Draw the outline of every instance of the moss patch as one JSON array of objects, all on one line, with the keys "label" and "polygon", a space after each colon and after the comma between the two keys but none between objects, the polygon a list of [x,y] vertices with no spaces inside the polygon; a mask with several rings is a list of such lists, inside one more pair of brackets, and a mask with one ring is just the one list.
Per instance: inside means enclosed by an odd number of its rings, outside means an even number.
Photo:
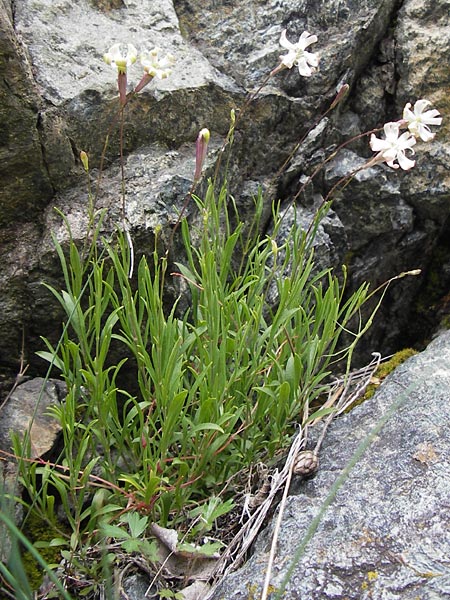
[{"label": "moss patch", "polygon": [[[55,529],[37,513],[33,512],[27,518],[24,530],[24,534],[31,543],[40,542],[49,542],[56,537],[60,537],[62,535]],[[42,568],[29,551],[24,551],[22,555],[22,562],[29,581],[30,586],[33,590],[37,590],[42,583],[44,574]],[[61,559],[60,550],[58,547],[49,547],[47,548],[39,548],[39,552],[43,559],[49,564],[59,563]]]},{"label": "moss patch", "polygon": [[349,406],[345,412],[348,412],[356,406],[361,404],[373,396],[375,392],[385,378],[402,363],[412,356],[418,353],[417,351],[411,348],[406,348],[393,355],[388,361],[381,363],[375,372],[370,383],[367,387],[365,393]]}]

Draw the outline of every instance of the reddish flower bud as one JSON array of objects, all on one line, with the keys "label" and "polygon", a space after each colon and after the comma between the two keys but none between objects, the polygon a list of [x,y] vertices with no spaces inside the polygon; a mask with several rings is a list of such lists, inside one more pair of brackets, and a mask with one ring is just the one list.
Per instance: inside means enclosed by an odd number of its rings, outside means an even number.
[{"label": "reddish flower bud", "polygon": [[199,132],[196,143],[196,165],[194,177],[194,181],[198,181],[200,179],[203,166],[207,151],[207,149],[210,137],[210,132],[206,127]]},{"label": "reddish flower bud", "polygon": [[334,109],[338,104],[346,98],[350,89],[349,85],[345,83],[339,89],[330,107],[330,109]]}]

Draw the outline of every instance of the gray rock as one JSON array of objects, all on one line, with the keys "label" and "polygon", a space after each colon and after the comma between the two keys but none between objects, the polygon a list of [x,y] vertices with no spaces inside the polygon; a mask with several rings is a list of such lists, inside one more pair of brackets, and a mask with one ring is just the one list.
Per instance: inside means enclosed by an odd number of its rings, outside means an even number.
[{"label": "gray rock", "polygon": [[[450,387],[450,332],[445,332],[432,342],[424,352],[409,359],[388,377],[372,398],[332,423],[322,447],[319,472],[313,480],[294,482],[283,517],[271,583],[274,597],[289,569],[293,566],[283,599],[408,600],[435,600],[450,597],[450,551],[448,499],[450,492],[450,442],[448,411],[448,395]],[[273,528],[272,524],[260,537],[251,558],[241,569],[227,577],[212,596],[213,600],[236,600],[257,597],[264,579]],[[303,553],[296,555],[299,546],[306,543]],[[317,530],[309,529],[319,517]]]},{"label": "gray rock", "polygon": [[61,381],[51,379],[46,381],[42,378],[33,378],[17,386],[0,412],[0,449],[8,452],[12,450],[11,433],[17,434],[21,437],[28,435],[30,444],[30,457],[40,457],[52,448],[56,437],[60,430],[60,426],[56,420],[47,413],[48,408],[60,402],[64,394],[65,386]]},{"label": "gray rock", "polygon": [[[334,210],[330,209],[317,227],[317,231],[312,245],[314,249],[315,263],[312,269],[312,276],[316,276],[321,272],[331,267],[336,268],[336,275],[340,273],[339,269],[343,262],[346,249],[346,235],[344,227]],[[283,248],[290,235],[293,227],[301,228],[304,232],[314,227],[316,212],[324,199],[320,196],[311,199],[311,203],[306,206],[299,206],[290,204],[281,208],[280,214],[282,218],[275,240],[280,250],[277,257],[277,265],[283,265],[287,254]],[[292,270],[292,260],[290,260],[283,272],[278,268],[276,277],[271,280],[267,293],[267,302],[272,308],[276,305],[279,299],[277,279],[288,276]],[[292,248],[292,242],[288,242]],[[273,265],[272,260],[268,264]]]},{"label": "gray rock", "polygon": [[121,594],[121,598],[132,600],[139,600],[146,597],[146,592],[153,595],[155,592],[155,586],[151,586],[151,581],[149,577],[144,575],[141,573],[137,573],[124,578],[122,585],[123,593]]},{"label": "gray rock", "polygon": [[[171,1],[167,0],[157,3],[140,0],[129,1],[118,8],[107,10],[104,3],[90,3],[86,0],[74,3],[70,0],[41,0],[31,3],[26,0],[17,5],[15,14],[16,29],[27,45],[33,63],[36,80],[47,103],[59,109],[56,114],[64,114],[67,133],[76,149],[88,151],[93,165],[99,161],[106,135],[109,130],[110,144],[107,156],[109,161],[118,157],[117,123],[118,115],[117,90],[117,71],[103,62],[102,56],[116,42],[132,43],[140,51],[158,46],[165,53],[172,53],[177,60],[170,78],[163,80],[156,80],[141,93],[137,102],[126,111],[125,152],[158,141],[177,147],[182,143],[195,137],[199,129],[209,122],[214,123],[216,130],[227,131],[231,97],[240,90],[231,80],[219,72],[195,49],[187,45],[180,34],[177,17]],[[143,71],[137,63],[128,69],[129,91],[140,80]],[[60,168],[59,180],[65,176]],[[51,108],[52,118],[56,111]]]},{"label": "gray rock", "polygon": [[11,7],[5,0],[0,0],[0,182],[0,203],[2,208],[0,213],[1,243],[6,245],[14,236],[10,227],[27,214],[36,216],[45,206],[53,192],[44,160],[38,128],[38,116],[40,100],[32,75],[25,48],[21,45],[14,32]]},{"label": "gray rock", "polygon": [[[400,5],[394,0],[334,1],[276,0],[261,3],[171,0],[21,0],[13,5],[2,0],[0,55],[9,58],[0,63],[5,74],[0,116],[3,132],[9,132],[2,150],[2,206],[0,252],[0,361],[14,373],[25,335],[26,358],[37,372],[41,368],[33,353],[41,347],[40,334],[57,339],[58,309],[40,285],[41,280],[60,285],[60,268],[49,238],[53,227],[61,240],[64,233],[52,207],[63,209],[81,244],[86,236],[86,180],[78,159],[80,149],[88,152],[94,175],[100,160],[107,132],[109,139],[98,206],[108,210],[104,234],[120,223],[119,150],[116,74],[100,57],[115,42],[132,42],[140,49],[157,45],[177,58],[171,78],[153,81],[126,109],[124,143],[127,189],[127,213],[138,254],[154,247],[154,226],[162,225],[168,235],[192,181],[194,144],[198,129],[207,126],[212,130],[212,148],[220,147],[228,129],[230,108],[242,106],[247,93],[256,90],[284,53],[278,41],[284,27],[293,42],[305,28],[320,38],[313,49],[320,54],[320,69],[312,78],[301,78],[295,68],[272,77],[238,123],[228,179],[245,221],[251,219],[251,194],[261,185],[267,192],[267,205],[276,198],[288,204],[306,177],[347,138],[400,116],[404,102],[427,96],[445,116],[448,111],[448,76],[442,63],[450,48],[447,0],[407,0]],[[352,289],[368,278],[374,286],[404,270],[429,267],[435,251],[445,252],[448,203],[449,122],[446,118],[433,144],[418,149],[416,169],[402,174],[381,166],[355,178],[337,198],[333,208],[339,228],[327,227],[326,256],[347,263]],[[382,349],[386,353],[402,345],[410,330],[410,314],[423,279],[398,283],[367,338],[366,350]],[[340,173],[370,156],[367,138],[361,138],[334,159],[327,171],[316,176],[309,192],[311,197],[327,195]],[[347,100],[323,120],[317,117],[326,110],[342,81],[352,86]],[[311,126],[313,131],[290,160],[284,176],[276,178],[277,171]],[[139,80],[141,73],[137,64],[128,70],[129,90]],[[440,288],[450,287],[449,275],[442,269],[432,275],[443,280]],[[178,236],[173,243],[177,257],[182,247]],[[300,198],[301,210],[309,211],[308,199]],[[345,225],[345,235],[339,234],[340,222]]]},{"label": "gray rock", "polygon": [[[11,522],[17,525],[23,520],[23,509],[22,505],[14,501],[14,498],[18,497],[20,493],[20,488],[18,480],[16,468],[14,463],[1,460],[0,463],[0,510],[2,514],[7,516]],[[10,530],[4,522],[0,519],[0,561],[7,563],[10,557],[13,544]]]},{"label": "gray rock", "polygon": [[[447,56],[450,51],[450,31],[448,21],[448,2],[435,2],[431,0],[411,0],[403,4],[399,12],[399,21],[397,33],[398,48],[396,58],[396,66],[399,76],[396,100],[399,110],[406,101],[412,101],[417,98],[426,98],[439,105],[443,115],[449,114],[450,105],[448,95],[441,94],[450,81],[448,72],[439,60],[431,69],[426,56],[431,48],[434,56]],[[417,149],[417,167],[411,173],[412,177],[404,179],[402,192],[410,195],[410,201],[419,216],[438,221],[448,206],[448,191],[450,187],[450,175],[448,167],[450,156],[450,147],[446,142],[450,129],[450,120],[444,117],[441,130],[432,144],[421,144]]]},{"label": "gray rock", "polygon": [[[414,226],[413,208],[407,205],[400,192],[401,182],[397,179],[391,179],[389,167],[366,169],[357,173],[341,194],[338,187],[335,197],[334,206],[344,224],[348,237],[348,246],[356,253],[364,246],[373,243],[375,239],[381,237],[385,246],[395,247],[405,234],[411,233]],[[349,150],[343,150],[338,157],[330,162],[325,169],[325,180],[331,188],[347,175],[364,164],[365,160]]]},{"label": "gray rock", "polygon": [[[0,450],[9,453],[13,453],[12,434],[28,439],[30,448],[30,457],[35,458],[40,457],[53,448],[57,436],[61,429],[55,418],[46,413],[47,409],[61,401],[65,392],[65,385],[60,381],[51,379],[46,381],[42,378],[33,378],[19,384],[10,395],[6,403],[2,404],[0,411]],[[13,522],[19,524],[23,517],[23,506],[19,503],[14,503],[13,498],[20,497],[21,491],[17,470],[17,461],[8,459],[8,455],[0,454],[0,509],[6,513]],[[11,548],[11,539],[5,524],[0,521],[0,560],[7,561]]]}]

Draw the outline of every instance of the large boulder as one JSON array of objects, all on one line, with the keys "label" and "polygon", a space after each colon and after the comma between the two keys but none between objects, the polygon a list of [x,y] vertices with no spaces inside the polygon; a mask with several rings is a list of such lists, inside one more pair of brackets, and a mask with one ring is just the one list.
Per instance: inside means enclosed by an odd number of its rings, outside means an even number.
[{"label": "large boulder", "polygon": [[[406,0],[401,6],[394,0],[374,0],[312,3],[307,0],[223,3],[210,0],[78,0],[22,0],[1,10],[0,63],[6,74],[0,117],[10,130],[3,180],[0,287],[1,362],[14,372],[23,349],[34,370],[40,370],[33,353],[41,346],[39,335],[54,335],[59,314],[41,280],[59,283],[60,273],[49,233],[56,230],[60,242],[67,238],[53,208],[63,209],[80,243],[86,238],[87,182],[78,157],[81,149],[89,152],[93,183],[97,180],[97,166],[104,164],[97,206],[107,209],[106,229],[121,223],[118,106],[115,72],[100,59],[114,42],[132,43],[139,49],[156,45],[177,57],[172,76],[164,80],[155,80],[126,108],[123,140],[127,194],[127,219],[141,253],[153,247],[154,227],[162,226],[167,240],[193,179],[196,132],[207,125],[212,132],[211,173],[228,129],[230,108],[243,106],[248,93],[256,91],[280,59],[279,33],[286,28],[293,42],[305,28],[319,36],[313,50],[320,54],[320,70],[311,78],[301,78],[296,67],[273,76],[246,109],[237,126],[229,179],[233,194],[244,212],[252,206],[251,196],[260,184],[267,192],[267,204],[279,197],[287,206],[309,174],[347,138],[401,116],[403,103],[427,96],[443,114],[448,113],[448,77],[441,57],[448,54],[450,41],[445,0]],[[360,174],[335,198],[333,226],[326,225],[326,255],[334,266],[347,263],[352,287],[369,278],[375,286],[404,270],[429,267],[437,247],[445,265],[450,263],[444,241],[449,213],[448,190],[449,119],[445,120],[433,144],[419,148],[415,170],[403,174],[382,165]],[[395,286],[367,343],[367,350],[390,351],[402,344],[411,327],[408,319],[425,278],[415,278]],[[366,138],[361,138],[340,154],[314,180],[309,193],[298,198],[304,212],[311,208],[308,197],[323,198],[342,175],[371,155]],[[343,82],[350,84],[350,96],[325,118],[319,120]],[[284,162],[311,126],[315,129],[289,162],[281,177],[276,175]],[[448,292],[449,268],[444,279],[439,266],[432,275],[442,280],[438,295]],[[128,71],[129,90],[142,75],[136,64]],[[109,143],[102,161],[106,135]]]},{"label": "large boulder", "polygon": [[[450,595],[449,559],[450,553],[448,497],[450,493],[450,436],[448,424],[448,391],[450,387],[450,332],[445,332],[432,342],[424,352],[409,359],[387,378],[373,397],[333,422],[322,446],[319,471],[313,479],[293,482],[282,520],[270,585],[272,599],[278,591],[283,599],[334,600],[414,600],[418,598],[440,600]],[[246,600],[250,597],[259,598],[266,573],[268,556],[274,527],[273,522],[259,537],[251,557],[244,566],[224,579],[210,600]],[[281,589],[287,579],[287,585],[283,594]]]}]

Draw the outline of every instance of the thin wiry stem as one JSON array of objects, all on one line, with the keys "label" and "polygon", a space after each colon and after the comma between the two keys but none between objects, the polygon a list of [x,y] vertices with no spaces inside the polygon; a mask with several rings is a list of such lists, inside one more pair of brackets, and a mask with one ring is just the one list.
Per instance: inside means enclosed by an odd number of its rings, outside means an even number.
[{"label": "thin wiry stem", "polygon": [[131,279],[133,275],[134,267],[134,248],[132,239],[127,222],[126,211],[126,190],[125,177],[124,154],[123,144],[124,136],[124,110],[129,98],[127,96],[127,102],[121,105],[120,113],[119,136],[120,162],[121,184],[121,208],[122,228],[128,244],[130,255],[130,263],[128,277]]},{"label": "thin wiry stem", "polygon": [[349,87],[346,83],[339,91],[329,106],[313,123],[302,136],[276,173],[270,182],[272,183],[277,180],[284,171],[291,160],[309,135],[319,124],[346,96],[348,92]]},{"label": "thin wiry stem", "polygon": [[[294,197],[290,200],[281,217],[282,221],[289,210],[306,188],[313,180],[317,175],[332,159],[336,157],[339,152],[348,145],[362,138],[382,130],[382,128],[377,128],[357,135],[339,145],[330,155],[315,168],[313,172],[300,187]],[[369,167],[376,163],[371,159],[361,167],[359,167],[352,173],[344,177],[335,185],[322,202],[318,210],[330,199],[338,184],[340,184],[348,177],[352,178],[356,172]]]},{"label": "thin wiry stem", "polygon": [[11,388],[3,401],[0,405],[0,412],[8,401],[15,390],[22,381],[25,374],[27,370],[29,365],[25,363],[25,331],[23,326],[22,329],[22,342],[21,347],[19,368],[14,382]]},{"label": "thin wiry stem", "polygon": [[249,106],[267,84],[272,77],[282,69],[279,66],[268,74],[258,88],[253,92],[248,95],[242,107],[238,112],[235,118],[224,142],[219,152],[219,156],[216,165],[214,175],[214,181],[218,180],[217,179],[223,155],[228,145],[232,143],[234,138],[234,132],[237,126],[243,117]]},{"label": "thin wiry stem", "polygon": [[101,182],[104,170],[104,164],[106,156],[106,153],[109,143],[110,136],[115,126],[120,118],[123,118],[123,112],[128,103],[133,99],[136,94],[135,94],[134,90],[127,95],[125,103],[120,105],[120,107],[115,113],[111,119],[106,135],[102,151],[100,158],[99,170],[97,178],[95,195],[94,196],[94,205],[99,195]]}]

